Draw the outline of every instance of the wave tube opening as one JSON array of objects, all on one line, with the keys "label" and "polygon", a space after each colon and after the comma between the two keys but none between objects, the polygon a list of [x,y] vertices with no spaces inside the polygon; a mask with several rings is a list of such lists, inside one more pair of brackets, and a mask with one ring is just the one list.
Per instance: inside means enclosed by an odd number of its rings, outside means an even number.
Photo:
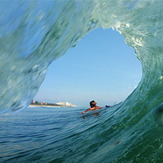
[{"label": "wave tube opening", "polygon": [[[162,61],[161,54],[161,38],[155,36],[160,36],[159,32],[160,10],[155,13],[150,7],[153,6],[153,1],[148,5],[148,1],[143,3],[122,1],[121,2],[115,1],[108,1],[103,0],[100,4],[98,1],[91,2],[93,1],[84,2],[66,1],[61,2],[55,1],[40,3],[24,2],[25,3],[13,2],[13,8],[6,7],[10,1],[2,2],[1,8],[7,8],[7,11],[1,10],[1,15],[6,14],[6,19],[1,18],[1,23],[5,25],[1,29],[1,91],[1,110],[15,111],[26,107],[31,101],[45,77],[47,68],[51,62],[64,54],[67,50],[69,48],[76,45],[79,39],[83,38],[87,33],[99,27],[102,27],[106,29],[114,28],[120,32],[125,38],[128,45],[134,48],[137,56],[140,60],[143,66],[143,78],[138,90],[145,92],[155,86],[155,80],[158,81],[156,85],[162,84],[162,71],[160,61]],[[147,13],[146,17],[141,17],[141,12],[137,11],[144,11],[142,7],[147,5],[149,10],[153,15],[151,20]],[[144,26],[144,22],[156,24],[154,25],[156,32],[151,33],[151,25]],[[155,50],[159,53],[156,58]],[[159,7],[159,3],[157,3],[155,8]],[[158,73],[154,73],[155,69],[157,69]],[[137,20],[138,16],[142,19]],[[158,46],[158,50],[154,48]],[[157,44],[157,39],[160,42]]]},{"label": "wave tube opening", "polygon": [[[88,34],[81,40],[80,40],[76,46],[68,51],[65,55],[55,62],[54,62],[49,66],[45,81],[43,83],[34,99],[36,101],[44,101],[53,102],[68,101],[73,103],[79,106],[88,106],[88,101],[95,98],[98,103],[98,105],[103,106],[107,104],[111,105],[116,104],[123,101],[137,86],[140,80],[141,74],[141,66],[139,60],[135,56],[133,50],[125,44],[124,39],[117,31],[111,29],[109,30],[104,30],[99,28],[93,31]],[[78,93],[81,97],[77,97]]]}]

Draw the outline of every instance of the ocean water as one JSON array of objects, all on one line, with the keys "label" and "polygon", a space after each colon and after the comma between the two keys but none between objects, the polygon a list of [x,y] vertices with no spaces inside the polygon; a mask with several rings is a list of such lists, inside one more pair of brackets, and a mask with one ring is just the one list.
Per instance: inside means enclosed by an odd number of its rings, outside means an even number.
[{"label": "ocean water", "polygon": [[[15,114],[2,114],[0,118],[0,162],[24,163],[35,162],[78,162],[82,161],[88,155],[87,151],[80,155],[80,154],[84,148],[83,144],[87,143],[88,148],[87,146],[86,150],[90,149],[90,153],[93,149],[89,147],[87,141],[96,135],[95,129],[101,121],[103,121],[107,114],[111,114],[111,109],[105,108],[99,111],[94,112],[86,114],[84,117],[79,114],[83,111],[83,108],[61,107],[30,107]],[[99,146],[96,141],[97,138],[90,143],[96,148]],[[72,157],[71,153],[75,152],[76,157]]]},{"label": "ocean water", "polygon": [[[22,163],[27,163],[31,162],[38,163],[60,163],[64,162],[71,163],[86,162],[90,163],[95,162],[155,162],[163,162],[162,147],[162,127],[157,126],[147,133],[146,132],[149,121],[143,122],[144,126],[138,126],[143,124],[138,123],[135,125],[129,125],[122,123],[121,119],[117,120],[117,115],[121,108],[121,104],[119,104],[108,108],[104,108],[98,111],[89,112],[83,116],[79,114],[86,108],[58,107],[30,107],[18,113],[9,113],[1,114],[0,121],[0,162]],[[135,138],[140,143],[136,146]],[[155,138],[154,142],[150,141]]]},{"label": "ocean water", "polygon": [[[21,159],[20,157],[24,155],[33,161],[36,155],[35,161],[41,157],[54,162],[155,162],[163,162],[163,61],[163,39],[162,35],[163,31],[163,0],[156,0],[76,0],[22,1],[2,0],[0,3],[0,91],[0,99],[1,121],[3,129],[1,135],[5,136],[2,142],[7,143],[10,139],[5,138],[9,132],[17,133],[21,129],[23,124],[29,125],[33,124],[29,130],[24,126],[24,132],[29,131],[28,135],[23,134],[22,139],[31,147],[31,143],[27,142],[30,138],[25,136],[35,137],[29,132],[37,126],[34,122],[34,118],[39,117],[39,114],[49,114],[49,112],[30,112],[30,108],[14,114],[9,112],[16,112],[27,107],[37,92],[46,75],[47,69],[51,62],[63,55],[70,48],[74,47],[86,34],[95,29],[101,27],[105,29],[112,28],[124,36],[126,43],[135,50],[135,54],[142,64],[142,78],[138,86],[129,96],[126,100],[117,106],[110,108],[111,113],[107,112],[102,117],[91,116],[87,115],[85,119],[78,116],[78,111],[72,110],[73,113],[65,115],[67,119],[66,124],[71,124],[72,118],[78,118],[74,122],[72,131],[70,128],[66,131],[71,138],[60,137],[64,141],[58,141],[58,146],[53,146],[53,144],[42,142],[43,146],[39,147],[37,152],[31,154],[32,150],[26,151],[21,149],[26,145],[12,146],[18,149],[12,153],[10,144],[0,148],[6,149],[1,160],[5,158],[5,154]],[[41,118],[35,122],[40,122],[41,128],[48,123]],[[53,130],[49,130],[49,137],[46,139],[54,139],[54,135]],[[46,134],[46,132],[40,128],[40,134]],[[38,137],[38,144],[32,147],[35,148],[41,144]],[[19,123],[15,124],[18,120],[14,117],[20,118]],[[80,129],[74,129],[76,124]],[[61,120],[65,112],[62,112]],[[74,130],[80,133],[76,135]],[[54,127],[55,133],[58,131]],[[25,113],[28,114],[22,118]],[[7,151],[11,151],[10,155]],[[20,135],[15,135],[16,138]],[[55,138],[59,140],[56,135]],[[93,117],[88,119],[87,117]]]}]

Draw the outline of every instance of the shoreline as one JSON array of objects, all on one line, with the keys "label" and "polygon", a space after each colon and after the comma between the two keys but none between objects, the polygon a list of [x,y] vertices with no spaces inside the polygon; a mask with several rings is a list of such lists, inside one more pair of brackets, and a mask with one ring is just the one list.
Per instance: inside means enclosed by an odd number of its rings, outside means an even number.
[{"label": "shoreline", "polygon": [[75,107],[73,106],[60,105],[56,106],[58,105],[42,105],[32,104],[31,106],[31,104],[27,107]]},{"label": "shoreline", "polygon": [[31,104],[27,107],[61,107],[63,106],[50,105],[34,105],[32,104],[31,106]]}]

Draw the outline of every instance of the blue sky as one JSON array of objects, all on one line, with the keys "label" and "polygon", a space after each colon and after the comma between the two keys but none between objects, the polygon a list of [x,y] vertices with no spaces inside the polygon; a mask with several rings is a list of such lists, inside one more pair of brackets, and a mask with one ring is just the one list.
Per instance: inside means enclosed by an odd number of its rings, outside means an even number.
[{"label": "blue sky", "polygon": [[111,29],[105,30],[100,28],[91,32],[78,42],[77,46],[68,50],[66,54],[55,61],[50,65],[46,78],[34,99],[37,100],[51,102],[64,102],[68,101],[79,106],[89,107],[88,102],[95,99],[99,106],[112,105],[124,100],[135,88],[138,84],[141,78],[142,69],[140,62],[136,57],[132,48],[125,44],[125,41],[122,35],[121,35],[116,31]]}]

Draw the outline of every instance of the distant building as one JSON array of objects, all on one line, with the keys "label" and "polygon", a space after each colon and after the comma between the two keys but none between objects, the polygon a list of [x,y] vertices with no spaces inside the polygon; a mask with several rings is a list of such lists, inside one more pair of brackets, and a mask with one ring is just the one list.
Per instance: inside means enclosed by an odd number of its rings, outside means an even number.
[{"label": "distant building", "polygon": [[65,102],[53,103],[41,102],[32,100],[31,105],[45,106],[57,106],[70,107],[76,107],[76,105],[74,105],[68,102]]},{"label": "distant building", "polygon": [[58,104],[56,105],[65,106],[75,107],[77,106],[68,102],[59,102],[55,104]]}]

